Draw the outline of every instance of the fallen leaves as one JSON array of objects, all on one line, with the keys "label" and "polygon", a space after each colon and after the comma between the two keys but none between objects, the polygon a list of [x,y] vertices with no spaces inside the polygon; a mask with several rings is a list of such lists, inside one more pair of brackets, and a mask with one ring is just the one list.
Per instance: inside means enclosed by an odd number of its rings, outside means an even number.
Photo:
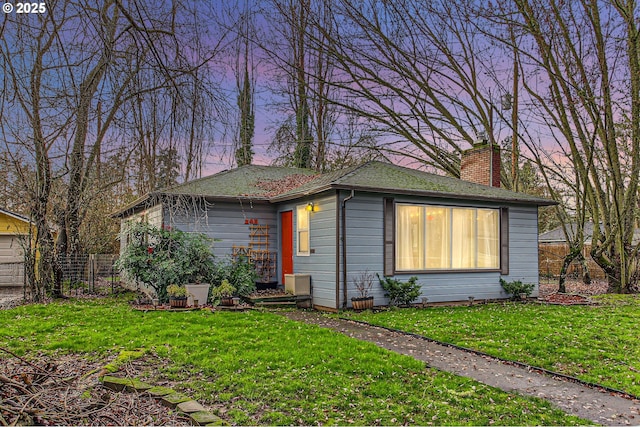
[{"label": "fallen leaves", "polygon": [[51,361],[50,357],[39,355],[26,360],[5,349],[0,349],[11,357],[2,358],[3,371],[0,375],[0,425],[189,425],[188,420],[176,412],[171,411],[150,397],[134,393],[114,393],[102,386],[97,376],[89,374],[100,369],[100,362],[89,362],[80,355],[65,355]]},{"label": "fallen leaves", "polygon": [[318,175],[293,174],[278,180],[264,180],[256,182],[256,186],[268,192],[263,196],[272,197],[290,191],[311,181],[317,178]]}]

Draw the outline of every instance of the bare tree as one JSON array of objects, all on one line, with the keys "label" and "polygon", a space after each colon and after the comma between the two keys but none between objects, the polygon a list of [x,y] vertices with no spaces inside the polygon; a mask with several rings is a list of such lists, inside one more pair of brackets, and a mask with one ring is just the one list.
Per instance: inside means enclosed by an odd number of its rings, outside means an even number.
[{"label": "bare tree", "polygon": [[[33,222],[33,226],[30,231],[30,239],[33,243],[32,247],[27,245],[25,253],[26,274],[31,285],[28,290],[32,299],[39,300],[44,296],[46,290],[52,289],[55,265],[54,258],[54,243],[48,218],[50,193],[53,179],[52,175],[51,154],[55,142],[66,130],[64,126],[57,126],[55,114],[50,111],[50,100],[41,93],[49,86],[49,74],[59,77],[60,69],[54,64],[49,64],[47,60],[55,46],[59,32],[59,26],[52,14],[44,14],[34,18],[16,14],[13,21],[6,14],[3,28],[2,49],[2,68],[4,74],[2,96],[2,119],[3,134],[9,152],[18,153],[34,163],[34,179],[23,182],[24,192],[30,199],[28,210]],[[17,48],[19,53],[27,57],[30,61],[16,61],[14,55]],[[34,27],[26,19],[35,19],[38,25]],[[7,111],[16,112],[10,121]],[[67,124],[69,120],[68,116],[63,118],[62,125]],[[36,263],[39,254],[40,262]]]},{"label": "bare tree", "polygon": [[257,45],[267,58],[266,63],[271,64],[273,93],[284,98],[284,102],[279,104],[278,109],[285,114],[285,119],[280,121],[272,146],[285,155],[281,157],[291,165],[299,167],[310,167],[320,171],[326,168],[336,120],[336,111],[329,100],[333,90],[330,83],[334,69],[328,50],[330,41],[323,33],[334,34],[332,14],[332,1],[316,1],[270,0],[264,2],[263,14],[271,24],[265,31],[269,36],[262,37],[270,43],[258,42]]},{"label": "bare tree", "polygon": [[[463,4],[448,1],[424,2],[415,0],[385,1],[369,0],[362,2],[338,1],[333,7],[333,25],[329,27],[318,22],[316,27],[325,41],[315,38],[315,46],[328,46],[330,59],[337,69],[329,83],[340,95],[332,98],[334,105],[345,111],[350,111],[370,121],[378,132],[388,135],[389,153],[409,156],[422,163],[453,176],[459,176],[459,153],[476,141],[479,135],[483,135],[493,142],[500,141],[500,133],[511,128],[506,124],[509,120],[496,105],[506,90],[498,85],[491,70],[491,58],[500,48],[483,43],[487,39],[477,32],[469,20],[469,12]],[[337,32],[326,28],[340,28]]]},{"label": "bare tree", "polygon": [[[511,39],[494,32],[496,40],[518,50],[524,73],[522,84],[530,100],[529,107],[539,119],[541,137],[546,139],[546,148],[537,153],[538,161],[558,177],[562,174],[562,167],[570,161],[573,183],[565,180],[566,188],[572,188],[571,206],[575,208],[575,216],[570,219],[578,222],[575,234],[571,252],[577,254],[582,246],[585,219],[593,221],[592,256],[607,274],[610,291],[626,293],[637,289],[638,271],[637,267],[638,245],[634,240],[634,230],[638,215],[638,183],[640,170],[640,32],[637,22],[638,4],[634,1],[594,2],[586,0],[567,2],[552,0],[519,0],[499,3],[500,7],[482,11],[485,26],[496,28],[510,27],[523,34],[523,40],[516,47]],[[550,162],[552,151],[562,153],[565,164]]]},{"label": "bare tree", "polygon": [[[133,153],[139,146],[131,136],[150,136],[138,127],[148,116],[142,107],[151,95],[160,94],[172,101],[158,105],[154,117],[165,122],[153,129],[164,153],[184,152],[185,177],[197,175],[204,155],[203,142],[208,119],[216,113],[214,97],[215,85],[208,84],[204,65],[217,54],[225,37],[218,37],[218,44],[211,44],[210,34],[200,34],[200,13],[205,11],[204,6],[195,11],[178,4],[151,7],[142,0],[126,3],[115,0],[105,0],[97,3],[60,0],[47,3],[47,11],[36,16],[6,15],[2,43],[3,93],[2,104],[2,130],[9,153],[17,153],[34,166],[35,179],[22,182],[30,199],[29,213],[34,221],[34,240],[40,259],[37,264],[35,253],[28,254],[30,266],[39,268],[42,273],[29,275],[35,282],[35,295],[50,290],[55,296],[60,294],[60,270],[56,271],[55,255],[50,227],[58,215],[58,254],[74,254],[81,250],[80,232],[93,198],[116,183],[101,172],[103,160],[120,147],[129,147]],[[65,196],[54,205],[51,192],[53,183],[63,184]],[[199,39],[206,36],[208,44],[206,51]]]}]

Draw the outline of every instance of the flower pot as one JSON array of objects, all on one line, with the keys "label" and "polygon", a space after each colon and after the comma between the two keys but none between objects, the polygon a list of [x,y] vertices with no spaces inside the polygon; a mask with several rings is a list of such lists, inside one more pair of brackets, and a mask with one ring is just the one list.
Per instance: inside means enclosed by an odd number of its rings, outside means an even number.
[{"label": "flower pot", "polygon": [[192,283],[190,284],[186,284],[185,286],[189,295],[188,298],[188,306],[195,306],[194,300],[198,300],[200,305],[206,305],[208,299],[210,284],[198,284]]},{"label": "flower pot", "polygon": [[220,305],[225,306],[234,306],[234,301],[233,297],[221,297],[221,300]]},{"label": "flower pot", "polygon": [[366,297],[356,297],[352,298],[352,308],[355,310],[361,310],[372,309],[373,307],[374,298],[373,296],[370,296]]},{"label": "flower pot", "polygon": [[170,297],[169,299],[169,303],[171,308],[185,308],[187,305],[187,297]]}]

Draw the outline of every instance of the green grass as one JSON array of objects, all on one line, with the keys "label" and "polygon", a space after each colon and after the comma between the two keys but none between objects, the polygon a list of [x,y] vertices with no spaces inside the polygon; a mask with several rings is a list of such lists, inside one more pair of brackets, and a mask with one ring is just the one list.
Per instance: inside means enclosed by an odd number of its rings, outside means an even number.
[{"label": "green grass", "polygon": [[402,424],[507,425],[567,425],[584,424],[585,420],[566,415],[544,401],[507,393],[468,379],[428,368],[421,362],[316,326],[294,322],[276,314],[259,312],[232,313],[188,312],[134,312],[122,300],[72,301],[64,303],[25,306],[0,312],[0,345],[26,356],[35,351],[50,353],[72,352],[106,360],[125,350],[144,349],[169,362],[160,367],[163,378],[181,381],[182,391],[207,404],[225,408],[221,415],[232,423],[244,425],[308,425],[317,424],[398,425]]},{"label": "green grass", "polygon": [[474,349],[506,359],[522,362],[577,377],[586,381],[600,384],[640,396],[640,296],[616,296],[606,295],[598,298],[602,305],[596,306],[563,306],[513,303],[480,305],[460,307],[391,310],[377,313],[369,312],[346,314],[352,318],[387,327],[415,333],[441,341]]}]

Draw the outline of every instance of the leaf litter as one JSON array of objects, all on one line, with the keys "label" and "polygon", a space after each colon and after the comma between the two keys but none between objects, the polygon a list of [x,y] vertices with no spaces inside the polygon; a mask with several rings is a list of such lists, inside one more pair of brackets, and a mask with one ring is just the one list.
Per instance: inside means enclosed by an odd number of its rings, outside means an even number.
[{"label": "leaf litter", "polygon": [[[98,378],[98,373],[104,364],[100,361],[91,361],[82,355],[68,354],[55,357],[48,355],[38,354],[27,359],[19,356],[4,348],[0,348],[2,355],[2,367],[0,371],[0,425],[174,425],[179,426],[190,425],[189,419],[183,415],[164,406],[154,399],[143,393],[116,393],[104,387]],[[121,368],[124,375],[134,377],[139,374],[140,366],[129,362]]]}]

